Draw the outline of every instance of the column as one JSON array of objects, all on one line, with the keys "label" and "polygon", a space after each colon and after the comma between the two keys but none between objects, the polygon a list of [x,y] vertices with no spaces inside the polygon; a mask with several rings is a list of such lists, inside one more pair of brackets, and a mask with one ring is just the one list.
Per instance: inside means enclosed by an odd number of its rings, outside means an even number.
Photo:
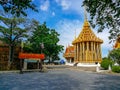
[{"label": "column", "polygon": [[96,41],[96,62],[98,59],[98,43]]},{"label": "column", "polygon": [[100,60],[102,60],[101,49],[101,45],[99,43],[99,56]]},{"label": "column", "polygon": [[78,57],[79,59],[78,54],[78,42],[77,45],[77,63],[78,61]]},{"label": "column", "polygon": [[91,42],[91,59],[93,63],[93,42]]},{"label": "column", "polygon": [[27,68],[27,60],[24,60],[23,67],[24,70],[28,69]]},{"label": "column", "polygon": [[70,61],[71,64],[71,57],[69,61]]},{"label": "column", "polygon": [[82,52],[82,43],[80,41],[80,57],[81,55],[80,61],[84,61],[83,60],[82,57],[83,59]]},{"label": "column", "polygon": [[89,42],[86,42],[87,46],[86,55],[86,63],[90,61],[88,59],[89,57]]},{"label": "column", "polygon": [[80,44],[78,42],[78,63],[80,59]]},{"label": "column", "polygon": [[96,42],[94,42],[93,46],[94,44],[94,62],[96,59]]},{"label": "column", "polygon": [[85,59],[85,45],[83,41],[82,43],[82,55],[83,59],[82,57],[83,61],[82,59],[83,63]]},{"label": "column", "polygon": [[39,65],[40,61],[38,59],[37,64],[37,69],[39,69]]},{"label": "column", "polygon": [[98,44],[98,50],[97,48],[98,52],[98,62],[100,59],[100,51],[99,42]]},{"label": "column", "polygon": [[74,53],[75,51],[74,56],[74,62],[76,62],[77,56],[77,48],[76,50],[77,46],[75,43],[75,48]]}]

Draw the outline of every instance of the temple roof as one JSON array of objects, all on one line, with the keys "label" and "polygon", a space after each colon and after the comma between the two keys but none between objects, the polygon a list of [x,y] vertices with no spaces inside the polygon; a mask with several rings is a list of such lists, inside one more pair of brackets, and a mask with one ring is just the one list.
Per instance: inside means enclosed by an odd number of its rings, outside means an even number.
[{"label": "temple roof", "polygon": [[75,44],[81,42],[91,41],[96,42],[103,43],[103,40],[102,40],[96,36],[92,30],[91,30],[89,22],[86,20],[85,19],[84,24],[82,30],[79,35],[72,43],[73,44]]},{"label": "temple roof", "polygon": [[120,37],[119,35],[116,41],[114,46],[113,47],[113,48],[117,48],[115,49],[120,48]]},{"label": "temple roof", "polygon": [[64,56],[65,57],[74,57],[74,46],[68,46],[65,51]]}]

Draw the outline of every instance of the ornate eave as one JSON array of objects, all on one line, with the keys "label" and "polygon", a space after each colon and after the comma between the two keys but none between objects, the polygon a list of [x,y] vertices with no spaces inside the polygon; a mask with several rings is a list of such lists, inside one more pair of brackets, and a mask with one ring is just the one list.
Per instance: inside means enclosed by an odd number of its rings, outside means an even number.
[{"label": "ornate eave", "polygon": [[68,46],[66,49],[66,50],[63,56],[66,58],[69,58],[74,57],[74,46]]},{"label": "ornate eave", "polygon": [[118,37],[113,48],[117,49],[120,48],[120,36],[118,36]]}]

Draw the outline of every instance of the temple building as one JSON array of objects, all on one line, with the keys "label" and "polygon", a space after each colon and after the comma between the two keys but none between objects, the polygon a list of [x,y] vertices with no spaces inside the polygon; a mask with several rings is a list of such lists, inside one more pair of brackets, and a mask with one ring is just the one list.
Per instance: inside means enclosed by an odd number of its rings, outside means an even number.
[{"label": "temple building", "polygon": [[76,39],[72,42],[74,49],[71,49],[74,51],[69,51],[70,49],[70,47],[66,48],[66,50],[64,56],[67,60],[67,61],[72,59],[70,53],[71,55],[71,52],[74,52],[74,54],[72,53],[73,54],[74,58],[74,60],[73,58],[74,63],[91,64],[100,63],[102,60],[101,49],[101,45],[103,42],[103,40],[102,40],[95,35],[91,28],[89,23],[87,19],[87,17],[85,14],[85,18],[82,30],[81,31],[77,38],[74,38]]},{"label": "temple building", "polygon": [[75,62],[80,63],[95,63],[99,62],[100,63],[102,59],[101,52],[101,45],[103,42],[102,40],[97,37],[96,36],[91,29],[88,21],[86,20],[88,19],[85,19],[82,31],[81,32],[79,35],[72,43],[75,47],[75,55],[74,59],[75,57]]},{"label": "temple building", "polygon": [[64,55],[63,55],[67,61],[67,63],[74,63],[74,55],[75,51],[74,50],[74,46],[70,46],[66,47],[66,49]]},{"label": "temple building", "polygon": [[120,48],[120,35],[119,35],[114,46],[114,49],[116,49]]}]

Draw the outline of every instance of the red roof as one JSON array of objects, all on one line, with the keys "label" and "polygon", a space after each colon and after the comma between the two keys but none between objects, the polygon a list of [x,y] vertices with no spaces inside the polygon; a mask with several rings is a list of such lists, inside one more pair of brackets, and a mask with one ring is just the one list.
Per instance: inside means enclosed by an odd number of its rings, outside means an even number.
[{"label": "red roof", "polygon": [[19,53],[19,58],[22,59],[44,59],[45,57],[45,55],[43,54],[35,54],[23,53]]},{"label": "red roof", "polygon": [[74,57],[74,46],[68,46],[65,51],[64,56],[65,57]]}]

